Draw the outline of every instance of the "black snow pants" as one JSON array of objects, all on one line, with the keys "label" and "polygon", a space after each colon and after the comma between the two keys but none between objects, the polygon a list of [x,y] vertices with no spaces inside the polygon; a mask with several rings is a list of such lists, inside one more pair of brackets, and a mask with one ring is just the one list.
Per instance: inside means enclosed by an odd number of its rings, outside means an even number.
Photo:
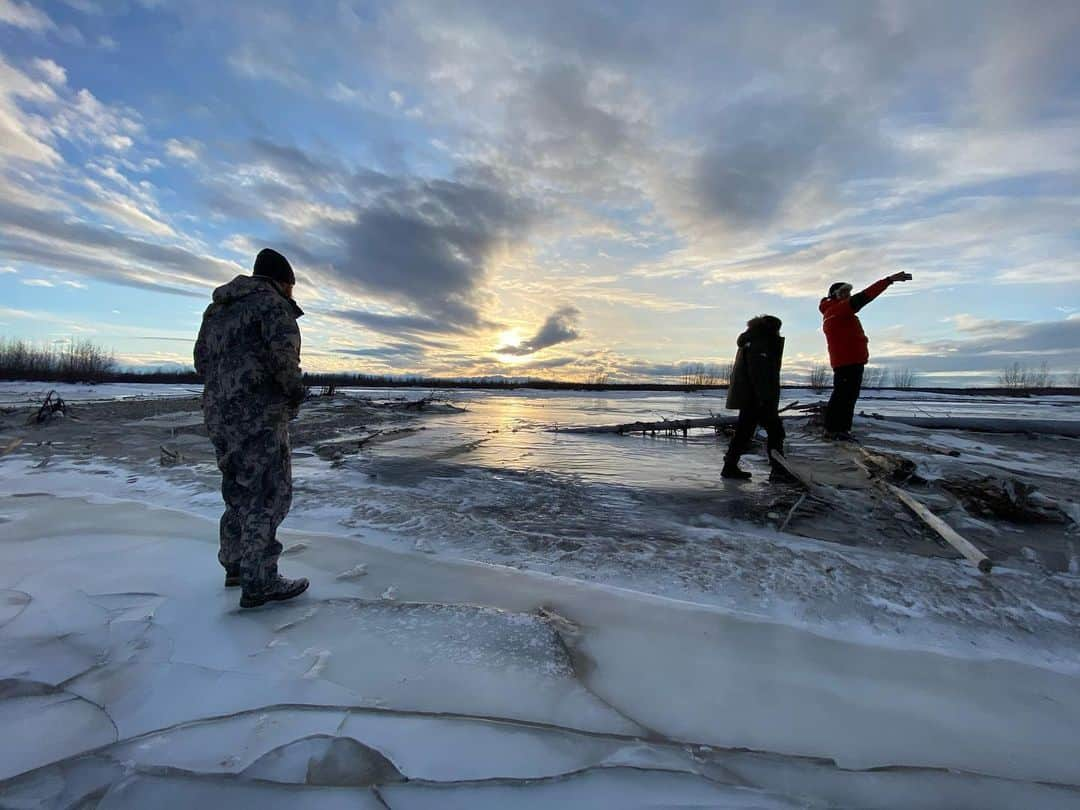
[{"label": "black snow pants", "polygon": [[756,403],[751,406],[740,408],[736,428],[725,457],[727,461],[733,463],[738,461],[739,457],[749,449],[755,430],[759,424],[766,429],[770,463],[772,463],[771,451],[775,449],[782,453],[786,434],[782,422],[775,408],[764,409]]},{"label": "black snow pants", "polygon": [[825,430],[830,433],[845,433],[851,430],[855,406],[860,394],[865,364],[851,364],[834,369],[833,389],[825,415]]}]

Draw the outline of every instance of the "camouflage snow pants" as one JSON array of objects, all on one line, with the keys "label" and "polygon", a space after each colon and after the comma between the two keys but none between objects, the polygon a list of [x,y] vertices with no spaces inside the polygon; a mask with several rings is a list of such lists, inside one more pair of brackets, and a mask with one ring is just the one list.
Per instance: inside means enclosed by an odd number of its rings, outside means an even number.
[{"label": "camouflage snow pants", "polygon": [[226,507],[220,521],[220,538],[219,561],[227,568],[239,565],[241,582],[245,590],[258,590],[277,577],[277,562],[283,546],[276,540],[276,530],[289,511],[292,499],[292,481],[289,434],[287,421],[283,419],[251,434],[237,435],[211,430],[211,435],[222,476],[222,494]]}]

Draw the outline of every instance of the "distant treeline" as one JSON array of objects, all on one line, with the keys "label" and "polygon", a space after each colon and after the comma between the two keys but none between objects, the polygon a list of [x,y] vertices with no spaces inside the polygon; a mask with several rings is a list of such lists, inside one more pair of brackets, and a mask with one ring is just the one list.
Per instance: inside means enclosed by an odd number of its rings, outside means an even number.
[{"label": "distant treeline", "polygon": [[0,380],[25,380],[87,382],[105,381],[117,373],[117,363],[114,355],[89,341],[71,341],[64,344],[36,346],[26,341],[18,340],[2,340],[0,344]]},{"label": "distant treeline", "polygon": [[[38,346],[24,340],[0,339],[0,380],[17,380],[82,383],[118,383],[202,384],[201,377],[192,369],[158,369],[138,370],[122,369],[113,354],[87,340],[73,340],[60,344]],[[344,388],[515,389],[610,391],[694,391],[726,389],[731,372],[730,367],[688,364],[679,383],[611,382],[606,374],[594,374],[586,381],[562,381],[494,376],[466,378],[446,378],[415,375],[376,375],[357,373],[309,373],[304,375],[305,384],[314,389]],[[885,386],[884,370],[868,367],[865,388],[892,389],[947,393],[994,394],[1080,393],[1080,372],[1060,377],[1064,387],[1055,387],[1056,380],[1043,363],[1038,369],[1014,364],[1001,373],[998,387],[962,388],[923,387],[914,385],[916,374],[909,369],[893,370],[893,386]],[[784,383],[783,388],[811,388],[817,392],[828,388],[830,381],[825,366],[814,368],[810,383]]]},{"label": "distant treeline", "polygon": [[515,389],[524,388],[546,390],[610,390],[681,391],[694,390],[725,389],[727,384],[647,383],[616,383],[605,381],[558,381],[528,378],[509,379],[502,377],[438,378],[419,376],[383,376],[359,374],[334,374],[314,373],[304,375],[305,384],[312,387],[430,388],[487,389]]}]

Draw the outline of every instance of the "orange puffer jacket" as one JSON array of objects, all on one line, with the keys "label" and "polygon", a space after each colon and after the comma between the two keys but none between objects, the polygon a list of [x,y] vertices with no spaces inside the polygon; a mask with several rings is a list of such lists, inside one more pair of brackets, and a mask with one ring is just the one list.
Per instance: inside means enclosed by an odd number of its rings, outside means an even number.
[{"label": "orange puffer jacket", "polygon": [[822,298],[818,307],[823,317],[823,329],[827,341],[830,365],[834,368],[857,364],[865,364],[869,361],[868,340],[856,312],[879,295],[893,282],[887,278],[876,282],[862,291],[842,300],[830,298]]}]

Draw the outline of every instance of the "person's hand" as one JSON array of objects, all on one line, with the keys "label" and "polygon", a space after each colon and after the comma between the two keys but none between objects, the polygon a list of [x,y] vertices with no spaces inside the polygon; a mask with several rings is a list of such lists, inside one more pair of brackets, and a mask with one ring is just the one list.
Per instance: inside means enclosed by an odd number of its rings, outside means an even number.
[{"label": "person's hand", "polygon": [[913,277],[910,273],[903,271],[891,275],[888,277],[891,282],[902,282],[911,280]]}]

